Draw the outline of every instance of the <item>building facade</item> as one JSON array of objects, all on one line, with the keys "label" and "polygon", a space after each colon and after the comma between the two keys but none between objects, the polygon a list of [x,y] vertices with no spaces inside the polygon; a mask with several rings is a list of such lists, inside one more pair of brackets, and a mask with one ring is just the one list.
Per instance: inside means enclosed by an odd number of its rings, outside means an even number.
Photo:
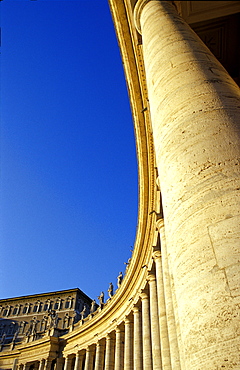
[{"label": "building facade", "polygon": [[240,300],[239,267],[240,257],[239,228],[240,224],[239,207],[240,102],[239,77],[239,23],[240,1],[171,1],[149,0],[109,0],[123,61],[134,123],[139,167],[139,204],[138,227],[133,254],[123,281],[113,296],[93,313],[71,327],[68,333],[56,338],[51,334],[0,353],[0,365],[2,369],[115,370],[198,370],[239,369],[239,314]]}]

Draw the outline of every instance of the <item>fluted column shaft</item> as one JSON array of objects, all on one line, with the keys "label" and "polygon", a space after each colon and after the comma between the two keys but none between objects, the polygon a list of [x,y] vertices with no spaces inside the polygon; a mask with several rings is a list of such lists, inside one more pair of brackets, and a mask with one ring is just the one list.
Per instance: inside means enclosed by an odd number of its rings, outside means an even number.
[{"label": "fluted column shaft", "polygon": [[[139,0],[135,8],[135,18],[137,26],[142,35],[143,50],[156,160],[160,180],[166,236],[169,255],[169,266],[173,276],[179,320],[178,335],[182,337],[181,356],[184,360],[186,369],[211,368],[215,366],[222,368],[226,357],[230,363],[236,363],[239,341],[237,326],[237,304],[233,298],[239,294],[236,289],[240,263],[239,241],[240,233],[239,199],[240,175],[237,159],[240,155],[240,89],[203,43],[178,14],[171,1],[147,0]],[[213,327],[217,330],[214,345],[212,339]],[[224,319],[228,311],[228,320]]]},{"label": "fluted column shaft", "polygon": [[133,309],[134,329],[133,338],[133,348],[134,366],[134,370],[142,370],[143,368],[143,355],[142,334],[142,325],[140,308],[138,306],[134,306]]},{"label": "fluted column shaft", "polygon": [[[163,280],[162,265],[161,254],[160,250],[156,250],[153,252],[153,256],[155,263],[156,274],[157,288],[158,303],[159,321],[160,337],[161,339],[160,344],[161,348],[162,364],[163,369],[170,370],[172,369],[171,362],[170,350],[168,332],[165,302],[165,294]],[[175,367],[174,370],[178,370]]]},{"label": "fluted column shaft", "polygon": [[45,359],[41,359],[39,365],[39,369],[37,370],[44,370],[44,367]]},{"label": "fluted column shaft", "polygon": [[116,330],[116,337],[115,356],[115,365],[114,370],[122,370],[124,365],[124,331],[119,327],[117,327]]},{"label": "fluted column shaft", "polygon": [[[47,359],[46,358],[44,366],[44,370],[50,370],[51,369],[52,361],[53,360]],[[64,370],[68,370],[68,368],[65,369],[65,366],[64,369]]]},{"label": "fluted column shaft", "polygon": [[146,292],[142,292],[141,296],[142,302],[142,328],[143,348],[143,369],[146,370],[151,370],[153,369],[152,364],[152,352],[151,345],[152,347],[151,340],[151,333],[149,305],[149,298],[147,293]]},{"label": "fluted column shaft", "polygon": [[94,349],[92,347],[88,347],[86,350],[86,359],[85,363],[84,370],[93,370],[94,353]]},{"label": "fluted column shaft", "polygon": [[[160,276],[162,275],[164,286],[164,298],[166,310],[165,314],[166,314],[168,340],[170,351],[171,365],[173,370],[181,370],[181,366],[180,362],[178,341],[176,329],[176,322],[174,310],[173,305],[173,296],[174,292],[172,292],[169,270],[167,253],[167,249],[165,237],[164,221],[165,220],[161,219],[157,221],[157,225],[159,232],[160,236],[161,250],[161,258],[158,253],[155,254],[156,272],[158,271]],[[161,320],[160,329],[162,326],[162,331],[165,332],[164,311],[160,312],[160,322]],[[168,351],[163,350],[163,355],[165,358],[164,353],[168,357]],[[163,332],[163,342],[165,336]]]},{"label": "fluted column shaft", "polygon": [[106,346],[105,361],[105,365],[104,370],[113,370],[114,368],[114,339],[109,335],[107,335],[106,340]]},{"label": "fluted column shaft", "polygon": [[[64,370],[70,370],[72,362],[72,360],[71,356],[67,355],[69,356],[66,356],[64,366]],[[47,364],[45,362],[45,368]]]},{"label": "fluted column shaft", "polygon": [[75,370],[82,370],[83,359],[84,357],[84,353],[79,352],[77,353],[76,354],[75,362],[74,369]]},{"label": "fluted column shaft", "polygon": [[157,292],[156,279],[155,274],[151,273],[148,276],[149,285],[150,305],[150,313],[151,327],[152,349],[152,355],[153,369],[156,370],[162,370],[161,354],[160,341],[159,320],[158,311],[158,301]]},{"label": "fluted column shaft", "polygon": [[105,344],[101,342],[98,342],[96,346],[96,354],[95,365],[94,370],[103,370],[104,366],[104,352]]},{"label": "fluted column shaft", "polygon": [[125,321],[125,333],[124,352],[124,370],[133,370],[133,324],[131,319],[130,318],[126,318]]}]

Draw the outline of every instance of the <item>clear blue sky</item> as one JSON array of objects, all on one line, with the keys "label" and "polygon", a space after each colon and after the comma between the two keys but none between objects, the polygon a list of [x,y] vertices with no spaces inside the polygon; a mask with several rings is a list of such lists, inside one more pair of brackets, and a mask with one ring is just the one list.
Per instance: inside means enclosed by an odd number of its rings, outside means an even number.
[{"label": "clear blue sky", "polygon": [[124,264],[131,255],[130,247],[134,245],[137,221],[137,165],[133,125],[120,53],[107,0],[77,0],[73,1],[37,0],[4,0],[0,2],[2,35],[1,56],[1,203],[0,298],[13,297],[78,287],[95,300],[102,289],[106,295],[110,281],[116,286],[116,276],[126,268]]}]

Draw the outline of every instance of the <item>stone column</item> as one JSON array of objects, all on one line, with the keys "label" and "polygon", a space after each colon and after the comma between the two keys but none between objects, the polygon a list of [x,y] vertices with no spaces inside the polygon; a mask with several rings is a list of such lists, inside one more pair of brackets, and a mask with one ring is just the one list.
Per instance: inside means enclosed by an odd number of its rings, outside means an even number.
[{"label": "stone column", "polygon": [[[52,360],[50,359],[46,359],[45,361],[44,370],[50,370],[51,368]],[[64,368],[64,370],[69,370],[69,368],[67,369]]]},{"label": "stone column", "polygon": [[137,28],[142,35],[143,53],[145,67],[157,167],[160,178],[166,237],[169,255],[169,267],[173,275],[179,321],[178,333],[182,338],[181,358],[185,358],[185,368],[192,370],[226,366],[226,358],[229,365],[237,363],[239,341],[237,317],[237,303],[235,297],[239,295],[239,235],[240,231],[239,200],[240,176],[239,177],[240,137],[240,93],[239,88],[221,65],[191,29],[178,14],[171,1],[139,0],[135,8],[135,20]]},{"label": "stone column", "polygon": [[157,293],[156,278],[154,273],[149,273],[148,278],[149,284],[150,306],[150,313],[151,327],[152,349],[152,355],[153,369],[156,370],[162,370],[161,352],[160,341],[159,321],[158,310],[158,300]]},{"label": "stone column", "polygon": [[106,337],[106,346],[105,361],[105,365],[104,370],[113,370],[114,368],[114,340],[109,333]]},{"label": "stone column", "polygon": [[123,369],[124,359],[124,332],[121,327],[117,327],[116,330],[116,337],[115,356],[115,365],[114,370],[121,370]]},{"label": "stone column", "polygon": [[76,355],[75,361],[74,370],[82,370],[83,360],[84,356],[84,352],[77,352]]},{"label": "stone column", "polygon": [[136,304],[133,308],[134,327],[134,331],[133,338],[134,336],[133,344],[133,348],[134,366],[134,370],[142,370],[143,368],[143,354],[142,333],[142,329],[141,314],[140,309]]},{"label": "stone column", "polygon": [[[162,263],[161,254],[160,250],[155,249],[153,253],[153,257],[155,262],[156,275],[157,287],[158,307],[159,323],[159,328],[161,341],[160,341],[162,361],[162,366],[164,370],[170,370],[172,369],[169,343],[168,332],[166,313],[165,300],[165,294],[163,282]],[[175,366],[173,370],[178,370]]]},{"label": "stone column", "polygon": [[126,317],[125,320],[125,331],[124,350],[124,370],[133,370],[133,323],[131,318],[130,317]]},{"label": "stone column", "polygon": [[146,370],[153,370],[152,362],[151,335],[150,319],[149,304],[149,299],[147,291],[143,291],[141,294],[142,304],[142,328],[143,348],[143,369]]},{"label": "stone column", "polygon": [[46,359],[41,359],[39,362],[39,366],[38,370],[44,370],[45,360]]},{"label": "stone column", "polygon": [[28,370],[30,366],[30,364],[26,363],[23,365],[23,370]]},{"label": "stone column", "polygon": [[104,368],[104,352],[105,344],[103,342],[99,341],[96,346],[96,354],[95,365],[94,370],[103,370]]},{"label": "stone column", "polygon": [[64,370],[69,370],[71,369],[72,359],[70,355],[67,355],[65,359],[64,368]]},{"label": "stone column", "polygon": [[85,363],[84,370],[93,370],[94,353],[94,351],[93,347],[87,347],[86,352],[86,358]]},{"label": "stone column", "polygon": [[[162,336],[163,344],[164,342],[167,348],[167,342],[165,343],[164,340],[168,340],[170,351],[171,365],[173,370],[181,370],[178,341],[176,329],[176,324],[175,315],[173,307],[173,301],[171,283],[169,271],[166,242],[165,238],[164,223],[164,219],[159,219],[156,224],[159,231],[161,248],[161,257],[158,251],[154,252],[155,261],[156,265],[156,274],[158,271],[158,276],[162,276],[164,288],[164,298],[166,310],[164,314],[164,306],[160,312],[160,331]],[[167,329],[166,332],[169,338],[165,339],[165,320],[164,315],[166,314]],[[168,351],[163,348],[163,361],[165,361],[165,356],[167,359]]]}]

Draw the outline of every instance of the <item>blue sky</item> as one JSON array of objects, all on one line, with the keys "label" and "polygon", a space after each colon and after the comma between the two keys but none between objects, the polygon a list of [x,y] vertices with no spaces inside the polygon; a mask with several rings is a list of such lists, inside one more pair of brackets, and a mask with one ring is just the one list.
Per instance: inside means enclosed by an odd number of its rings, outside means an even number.
[{"label": "blue sky", "polygon": [[77,0],[73,1],[43,0],[4,0],[0,3],[2,36],[1,55],[1,203],[0,298],[12,297],[78,287],[95,300],[102,289],[106,295],[110,281],[116,286],[116,276],[126,268],[124,264],[131,255],[130,247],[134,245],[137,221],[137,165],[133,125],[120,54],[107,0]]}]

